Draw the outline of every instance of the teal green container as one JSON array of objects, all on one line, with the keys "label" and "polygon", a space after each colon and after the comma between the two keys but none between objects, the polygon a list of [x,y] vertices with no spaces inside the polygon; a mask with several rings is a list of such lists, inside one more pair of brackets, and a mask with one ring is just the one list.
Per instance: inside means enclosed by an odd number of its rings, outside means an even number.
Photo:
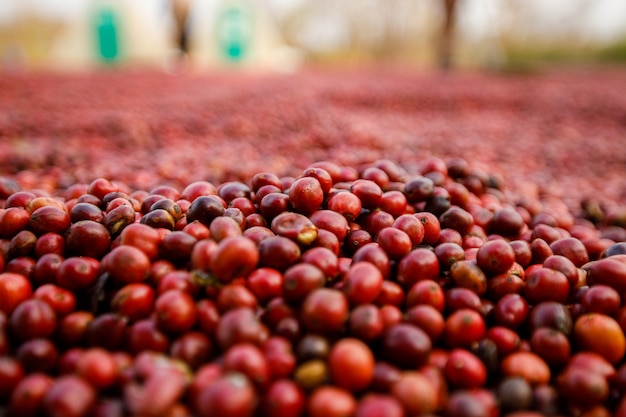
[{"label": "teal green container", "polygon": [[252,39],[252,20],[251,11],[239,4],[229,4],[222,8],[217,17],[217,36],[218,46],[223,59],[234,64],[242,61],[249,55]]},{"label": "teal green container", "polygon": [[95,21],[95,27],[97,43],[97,49],[100,60],[104,61],[106,63],[113,63],[117,61],[119,57],[119,23],[115,11],[110,7],[102,7],[96,12]]}]

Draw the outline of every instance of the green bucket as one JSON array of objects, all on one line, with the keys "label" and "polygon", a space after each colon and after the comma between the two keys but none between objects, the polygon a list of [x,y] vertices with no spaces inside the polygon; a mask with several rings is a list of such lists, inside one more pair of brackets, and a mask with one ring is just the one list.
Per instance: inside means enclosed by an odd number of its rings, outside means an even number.
[{"label": "green bucket", "polygon": [[115,63],[119,58],[119,23],[118,18],[112,7],[102,7],[96,12],[95,19],[95,28],[97,43],[97,50],[100,60],[106,63]]},{"label": "green bucket", "polygon": [[242,61],[249,55],[252,39],[252,15],[250,10],[238,4],[229,4],[222,8],[217,17],[217,38],[218,46],[222,57],[226,62],[237,63]]}]

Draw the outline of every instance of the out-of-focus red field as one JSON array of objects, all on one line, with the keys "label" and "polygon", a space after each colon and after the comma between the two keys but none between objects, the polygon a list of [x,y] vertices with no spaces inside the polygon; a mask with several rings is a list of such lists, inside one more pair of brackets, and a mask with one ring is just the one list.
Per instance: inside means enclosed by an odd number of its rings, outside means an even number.
[{"label": "out-of-focus red field", "polygon": [[384,158],[399,162],[411,173],[426,156],[461,157],[488,172],[501,172],[509,188],[525,193],[555,197],[575,207],[582,198],[593,197],[623,204],[626,200],[626,71],[621,69],[561,70],[527,74],[433,73],[392,70],[309,70],[290,75],[170,74],[153,71],[126,70],[81,74],[1,74],[0,79],[0,174],[14,176],[26,187],[62,187],[100,177],[121,180],[134,187],[147,189],[161,183],[182,186],[200,178],[218,182],[234,179],[248,179],[257,172],[268,171],[281,175],[295,175],[312,162],[325,159],[352,166]]}]

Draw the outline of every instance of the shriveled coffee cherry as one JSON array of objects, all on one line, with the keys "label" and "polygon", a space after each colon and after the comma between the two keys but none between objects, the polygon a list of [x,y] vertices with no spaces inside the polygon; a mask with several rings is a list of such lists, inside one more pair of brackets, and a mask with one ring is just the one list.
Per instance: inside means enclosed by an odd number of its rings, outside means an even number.
[{"label": "shriveled coffee cherry", "polygon": [[483,271],[477,264],[478,263],[468,260],[462,260],[454,263],[450,268],[448,275],[451,279],[458,287],[470,289],[478,295],[481,296],[487,292],[488,282],[486,275]]}]

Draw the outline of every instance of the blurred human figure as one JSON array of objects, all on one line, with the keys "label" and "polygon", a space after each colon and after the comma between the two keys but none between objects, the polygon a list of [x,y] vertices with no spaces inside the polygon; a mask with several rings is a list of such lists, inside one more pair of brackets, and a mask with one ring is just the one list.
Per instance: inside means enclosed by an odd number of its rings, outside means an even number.
[{"label": "blurred human figure", "polygon": [[442,0],[444,8],[444,17],[439,38],[438,53],[438,64],[441,69],[446,70],[451,67],[451,62],[452,48],[456,18],[456,10],[457,0]]},{"label": "blurred human figure", "polygon": [[171,0],[171,9],[175,27],[175,41],[177,47],[183,56],[186,56],[189,52],[189,17],[191,5],[191,0]]}]

